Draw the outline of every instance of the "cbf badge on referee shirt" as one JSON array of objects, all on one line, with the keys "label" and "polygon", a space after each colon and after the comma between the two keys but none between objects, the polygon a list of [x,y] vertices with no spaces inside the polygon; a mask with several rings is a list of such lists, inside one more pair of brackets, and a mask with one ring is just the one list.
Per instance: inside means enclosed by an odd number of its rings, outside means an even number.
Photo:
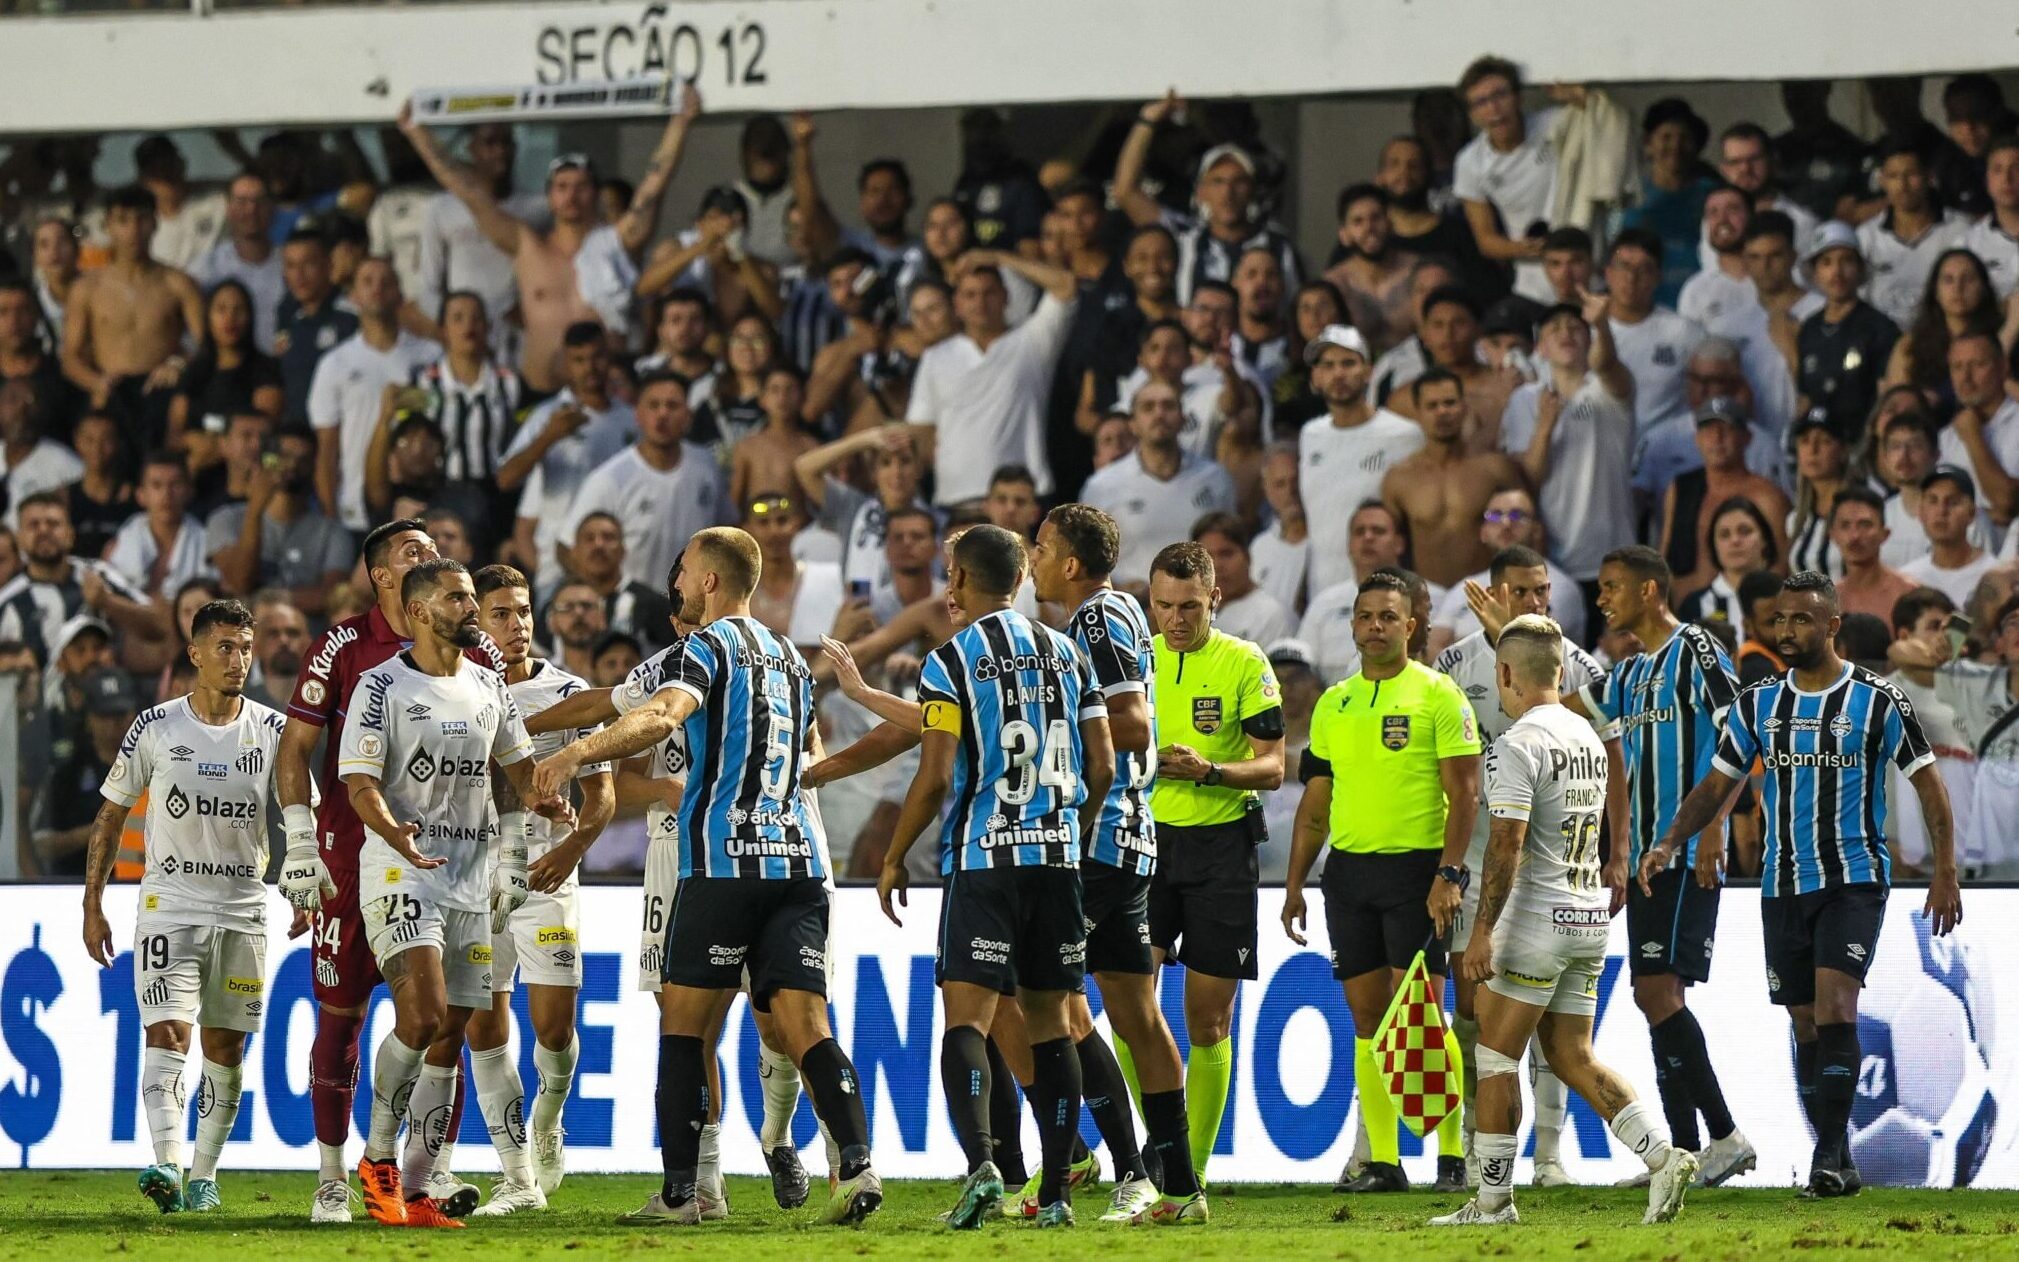
[{"label": "cbf badge on referee shirt", "polygon": [[1411,720],[1409,715],[1383,715],[1381,739],[1384,747],[1392,751],[1401,751],[1409,745]]},{"label": "cbf badge on referee shirt", "polygon": [[1193,702],[1193,725],[1201,734],[1212,735],[1221,727],[1223,719],[1223,700],[1219,697],[1194,697]]}]

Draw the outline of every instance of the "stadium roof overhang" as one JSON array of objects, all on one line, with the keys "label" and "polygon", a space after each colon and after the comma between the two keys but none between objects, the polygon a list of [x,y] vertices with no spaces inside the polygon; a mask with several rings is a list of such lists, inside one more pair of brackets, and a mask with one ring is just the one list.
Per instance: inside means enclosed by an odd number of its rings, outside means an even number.
[{"label": "stadium roof overhang", "polygon": [[690,0],[686,3],[374,4],[0,19],[7,71],[0,75],[0,130],[16,133],[386,121],[414,89],[603,80],[647,73],[697,74],[712,110],[872,108],[1154,97],[1174,83],[1193,96],[1321,95],[1449,84],[1470,57],[1488,49],[1522,62],[1532,79],[1606,82],[1823,78],[2019,66],[2019,11],[2007,0],[1950,0],[1923,10],[1891,0],[1645,0],[1267,0],[1231,11],[1226,0],[1020,0],[1010,8],[980,0]]}]

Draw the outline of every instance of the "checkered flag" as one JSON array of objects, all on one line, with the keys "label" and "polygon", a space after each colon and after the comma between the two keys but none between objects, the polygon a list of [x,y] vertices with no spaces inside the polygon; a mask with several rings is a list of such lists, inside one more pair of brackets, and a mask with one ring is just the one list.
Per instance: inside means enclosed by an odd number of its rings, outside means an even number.
[{"label": "checkered flag", "polygon": [[1403,1123],[1417,1136],[1426,1137],[1460,1108],[1462,1060],[1457,1041],[1445,1023],[1441,994],[1433,992],[1424,954],[1419,950],[1373,1037],[1373,1049],[1383,1082]]}]

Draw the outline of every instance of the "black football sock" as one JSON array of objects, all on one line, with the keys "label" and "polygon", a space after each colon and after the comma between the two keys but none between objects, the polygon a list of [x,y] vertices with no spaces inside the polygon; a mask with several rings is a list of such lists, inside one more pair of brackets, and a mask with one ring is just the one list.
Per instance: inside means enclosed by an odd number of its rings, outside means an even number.
[{"label": "black football sock", "polygon": [[1818,1024],[1816,1106],[1818,1138],[1817,1155],[1819,1165],[1826,1160],[1830,1169],[1840,1168],[1844,1161],[1848,1124],[1852,1110],[1861,1062],[1861,1055],[1857,1024],[1852,1023]]},{"label": "black football sock", "polygon": [[1158,1093],[1145,1092],[1142,1101],[1146,1127],[1151,1141],[1151,1149],[1161,1164],[1161,1174],[1154,1181],[1162,1193],[1179,1198],[1189,1197],[1199,1191],[1191,1159],[1188,1118],[1184,1090],[1180,1088]]},{"label": "black football sock", "polygon": [[1076,1047],[1068,1036],[1033,1044],[1034,1081],[1030,1092],[1037,1105],[1043,1163],[1038,1202],[1042,1206],[1068,1201],[1067,1178],[1083,1095],[1080,1062]]},{"label": "black football sock", "polygon": [[988,1115],[995,1162],[1006,1186],[1019,1189],[1029,1178],[1022,1146],[1021,1107],[1017,1083],[994,1040],[987,1041],[990,1084]]},{"label": "black football sock", "polygon": [[662,1195],[668,1205],[678,1204],[694,1197],[700,1142],[700,1128],[709,1113],[702,1041],[696,1037],[670,1034],[661,1036],[656,1106],[658,1117],[663,1172]]},{"label": "black football sock", "polygon": [[1657,1088],[1673,1146],[1693,1152],[1702,1147],[1694,1098],[1685,1069],[1685,1055],[1677,1019],[1684,1014],[1680,1012],[1660,1024],[1650,1028],[1650,1033]]},{"label": "black football sock", "polygon": [[952,1121],[971,1173],[990,1159],[992,1146],[989,1122],[989,1104],[991,1096],[991,1075],[985,1037],[971,1026],[957,1026],[946,1031],[942,1041],[941,1058],[942,1083]]},{"label": "black football sock", "polygon": [[1115,1060],[1114,1050],[1097,1030],[1079,1041],[1080,1081],[1085,1085],[1087,1105],[1115,1164],[1115,1181],[1149,1178],[1149,1172],[1143,1168],[1143,1150],[1136,1137],[1136,1118],[1129,1110],[1129,1084],[1122,1079],[1122,1067]]},{"label": "black football sock", "polygon": [[863,1099],[854,1066],[835,1039],[828,1037],[807,1050],[801,1058],[800,1073],[814,1104],[815,1110],[842,1154],[838,1176],[844,1180],[856,1178],[869,1164],[868,1130]]},{"label": "black football sock", "polygon": [[1818,1116],[1817,1088],[1819,1049],[1819,1040],[1813,1040],[1806,1042],[1797,1041],[1795,1045],[1795,1070],[1799,1100],[1813,1131],[1820,1137],[1821,1131]]},{"label": "black football sock", "polygon": [[1694,1104],[1703,1117],[1705,1129],[1713,1141],[1725,1138],[1731,1134],[1735,1126],[1709,1055],[1701,1027],[1690,1010],[1684,1007],[1663,1026],[1679,1025],[1678,1040],[1683,1059],[1684,1075]]}]

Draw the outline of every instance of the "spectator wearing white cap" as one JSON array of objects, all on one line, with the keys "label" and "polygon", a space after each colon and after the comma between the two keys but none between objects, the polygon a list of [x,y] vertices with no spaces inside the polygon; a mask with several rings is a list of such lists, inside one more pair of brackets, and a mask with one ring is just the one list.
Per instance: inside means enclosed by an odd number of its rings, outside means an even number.
[{"label": "spectator wearing white cap", "polygon": [[2005,302],[2019,286],[2019,137],[2006,136],[1992,142],[1986,152],[1986,187],[1991,206],[1989,213],[1969,227],[1962,243],[1980,258],[1989,272],[1999,301]]},{"label": "spectator wearing white cap", "polygon": [[1938,456],[1941,462],[1971,469],[1976,483],[1978,503],[2000,527],[2008,526],[2019,511],[2019,404],[2006,391],[2009,376],[2004,348],[1992,333],[1970,332],[1952,337],[1949,349],[1949,374],[1959,407],[1939,437]]},{"label": "spectator wearing white cap", "polygon": [[1925,158],[1910,142],[1896,141],[1880,148],[1878,174],[1886,209],[1857,228],[1861,251],[1869,267],[1866,298],[1903,329],[1911,324],[1936,261],[1943,252],[1962,243],[1968,222],[1952,211],[1943,210],[1933,199]]},{"label": "spectator wearing white cap", "polygon": [[1939,465],[1922,480],[1918,517],[1931,547],[1929,552],[1898,567],[1899,575],[1916,584],[1932,587],[1944,593],[1959,610],[1968,604],[1981,578],[1998,564],[1995,557],[1969,540],[1969,530],[1977,515],[1977,486],[1966,469],[1947,464]]},{"label": "spectator wearing white cap", "polygon": [[[1047,454],[1047,405],[1055,367],[1069,335],[1077,299],[1077,281],[1067,270],[1005,251],[977,250],[961,256],[953,295],[960,331],[928,348],[920,357],[905,419],[936,427],[936,502],[949,507],[985,497],[991,472],[1006,464],[1021,463],[1031,470],[1040,496],[1052,492],[1053,480]],[[1016,273],[1045,292],[1031,318],[1013,329],[1007,327],[1004,271]]]},{"label": "spectator wearing white cap", "polygon": [[1252,573],[1250,543],[1255,534],[1235,513],[1215,512],[1202,516],[1191,529],[1191,540],[1201,544],[1213,559],[1221,602],[1213,617],[1215,628],[1257,644],[1268,644],[1289,635],[1296,624],[1287,610],[1271,593],[1257,584]]},{"label": "spectator wearing white cap", "polygon": [[1856,231],[1834,219],[1820,226],[1804,261],[1824,305],[1804,319],[1797,336],[1797,408],[1802,414],[1821,407],[1840,432],[1859,440],[1878,400],[1880,386],[1901,334],[1898,325],[1861,297],[1865,266]]},{"label": "spectator wearing white cap", "polygon": [[1130,420],[1138,441],[1136,450],[1095,473],[1084,486],[1081,500],[1110,514],[1120,527],[1122,546],[1112,575],[1117,584],[1147,584],[1152,560],[1163,547],[1189,538],[1194,523],[1207,512],[1232,512],[1237,502],[1232,476],[1221,466],[1184,449],[1179,440],[1184,421],[1177,392],[1161,381],[1146,384],[1134,397]]},{"label": "spectator wearing white cap", "polygon": [[1308,423],[1300,433],[1299,486],[1308,524],[1310,543],[1309,591],[1315,593],[1356,577],[1347,553],[1352,516],[1363,500],[1378,499],[1387,471],[1424,446],[1424,431],[1412,421],[1367,401],[1367,386],[1372,366],[1368,345],[1358,330],[1346,325],[1330,325],[1304,347],[1313,392],[1326,404],[1327,416]]},{"label": "spectator wearing white cap", "polygon": [[1222,144],[1208,150],[1199,161],[1193,199],[1197,214],[1187,214],[1165,208],[1143,188],[1143,177],[1157,128],[1183,111],[1184,103],[1174,90],[1161,100],[1144,105],[1118,156],[1113,184],[1114,200],[1137,227],[1161,223],[1172,232],[1179,246],[1177,292],[1180,303],[1188,303],[1197,284],[1207,280],[1230,282],[1241,255],[1251,249],[1265,249],[1276,259],[1284,291],[1294,291],[1303,279],[1302,266],[1288,236],[1266,223],[1257,223],[1255,199],[1255,159],[1237,144]]}]

